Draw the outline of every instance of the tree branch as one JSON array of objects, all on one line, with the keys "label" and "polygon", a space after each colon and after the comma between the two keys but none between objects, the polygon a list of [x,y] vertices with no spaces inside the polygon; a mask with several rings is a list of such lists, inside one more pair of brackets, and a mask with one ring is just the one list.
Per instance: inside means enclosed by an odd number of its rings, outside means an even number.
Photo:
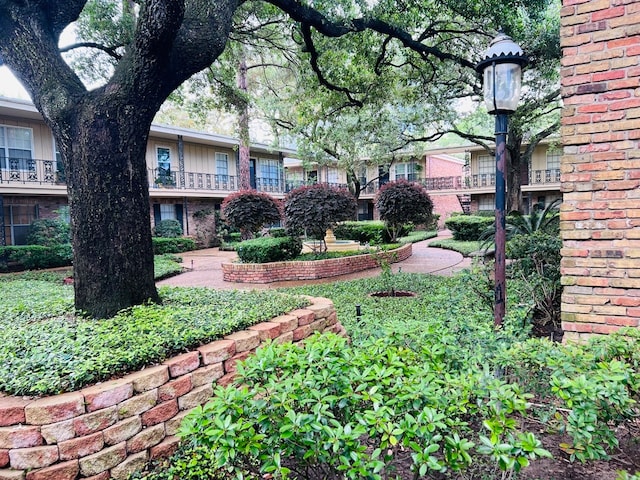
[{"label": "tree branch", "polygon": [[338,86],[330,82],[323,74],[318,63],[319,55],[313,42],[310,25],[302,23],[301,28],[302,34],[307,51],[310,55],[310,64],[321,85],[330,90],[342,93],[348,98],[350,104],[355,106],[362,107],[363,103],[353,97],[351,91],[346,88]]},{"label": "tree branch", "polygon": [[104,45],[94,42],[80,42],[60,48],[60,52],[63,53],[71,51],[75,49],[82,48],[92,48],[100,50],[106,53],[110,56],[116,60],[120,60],[123,56],[117,53],[117,49],[122,47],[125,45],[119,45],[112,47],[108,47]]}]

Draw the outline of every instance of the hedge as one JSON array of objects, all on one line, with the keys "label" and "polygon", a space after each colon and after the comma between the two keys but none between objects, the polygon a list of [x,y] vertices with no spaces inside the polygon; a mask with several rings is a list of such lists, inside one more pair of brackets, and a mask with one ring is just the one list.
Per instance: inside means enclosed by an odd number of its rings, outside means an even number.
[{"label": "hedge", "polygon": [[8,246],[0,247],[0,271],[7,271],[9,267],[8,263],[13,262],[28,270],[32,270],[57,267],[72,265],[72,248],[71,244],[61,244],[48,247],[39,245]]},{"label": "hedge", "polygon": [[263,263],[290,260],[296,257],[301,253],[302,247],[302,241],[297,237],[266,237],[249,240],[242,242],[236,247],[236,251],[240,259],[243,263]]},{"label": "hedge", "polygon": [[464,215],[449,218],[445,222],[445,226],[452,232],[454,240],[463,241],[475,241],[479,240],[482,233],[494,224],[494,218],[479,216]]},{"label": "hedge", "polygon": [[154,254],[159,255],[170,253],[180,253],[197,249],[194,239],[183,237],[174,238],[152,237]]},{"label": "hedge", "polygon": [[[363,244],[365,243],[374,244],[389,243],[391,239],[383,221],[347,221],[340,223],[333,228],[334,235],[340,239],[352,240],[357,241]],[[408,224],[403,226],[399,236],[407,236],[414,228],[413,224]]]}]

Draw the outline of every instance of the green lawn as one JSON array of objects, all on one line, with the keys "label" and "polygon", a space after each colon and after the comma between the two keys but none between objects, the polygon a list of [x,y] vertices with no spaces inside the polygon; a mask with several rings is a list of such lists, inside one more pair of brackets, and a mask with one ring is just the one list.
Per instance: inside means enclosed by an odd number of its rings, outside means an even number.
[{"label": "green lawn", "polygon": [[430,243],[430,246],[440,248],[456,251],[460,253],[465,256],[468,256],[472,253],[481,250],[481,242],[477,241],[460,241],[452,239],[440,239],[442,240],[437,240]]}]

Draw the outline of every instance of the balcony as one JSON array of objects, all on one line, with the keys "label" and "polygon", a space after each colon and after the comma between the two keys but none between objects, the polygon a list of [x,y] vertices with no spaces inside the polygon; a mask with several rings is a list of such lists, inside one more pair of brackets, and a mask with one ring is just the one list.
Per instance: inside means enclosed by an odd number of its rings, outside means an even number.
[{"label": "balcony", "polygon": [[[476,174],[465,176],[439,177],[423,179],[419,181],[427,190],[435,191],[442,190],[465,190],[476,189],[495,186],[495,174]],[[544,185],[560,183],[560,169],[548,169],[546,170],[533,170],[529,172],[528,182],[523,182],[523,185]]]},{"label": "balcony", "polygon": [[61,164],[54,160],[47,160],[0,157],[0,184],[6,184],[13,183],[35,185],[64,185],[66,180],[63,169]]}]

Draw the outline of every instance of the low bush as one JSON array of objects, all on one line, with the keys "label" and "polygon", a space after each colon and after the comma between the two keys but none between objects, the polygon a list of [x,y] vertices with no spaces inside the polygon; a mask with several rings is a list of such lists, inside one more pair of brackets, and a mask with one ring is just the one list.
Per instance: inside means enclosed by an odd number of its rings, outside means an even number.
[{"label": "low bush", "polygon": [[181,223],[177,220],[173,219],[169,219],[160,221],[154,228],[153,232],[155,237],[170,238],[175,238],[183,236],[183,231]]},{"label": "low bush", "polygon": [[265,237],[249,240],[242,242],[236,247],[236,251],[240,259],[243,263],[263,263],[290,260],[298,256],[302,249],[302,241],[297,237]]},{"label": "low bush", "polygon": [[[275,478],[309,478],[305,472],[322,473],[322,478],[381,479],[394,474],[397,459],[410,452],[414,478],[424,477],[428,472],[463,471],[485,455],[498,471],[518,471],[536,457],[549,456],[533,433],[519,431],[515,417],[526,412],[528,395],[485,371],[452,373],[441,371],[440,352],[420,348],[413,350],[399,337],[385,338],[356,349],[343,338],[327,335],[311,337],[303,345],[273,345],[260,349],[239,368],[238,385],[217,388],[213,400],[189,414],[181,426],[180,435],[190,448],[208,450],[210,463],[224,478],[261,478],[265,474],[273,474]],[[471,425],[488,426],[486,434],[475,432]]]},{"label": "low bush", "polygon": [[306,305],[308,301],[298,296],[262,291],[220,291],[204,288],[160,288],[163,305],[140,305],[120,312],[112,318],[101,320],[87,319],[74,315],[73,298],[73,287],[50,282],[16,280],[2,284],[2,295],[0,299],[0,392],[15,395],[50,395],[76,390],[89,384],[110,379],[115,376],[140,369],[252,325]]},{"label": "low bush", "polygon": [[0,247],[0,258],[5,258],[9,261],[5,263],[0,262],[0,271],[9,269],[9,262],[14,262],[20,268],[31,270],[59,267],[72,265],[73,253],[71,244],[59,244],[48,247],[40,245],[8,246],[4,247]]},{"label": "low bush", "polygon": [[29,233],[27,239],[27,244],[31,245],[54,246],[52,245],[69,244],[71,241],[70,224],[61,218],[54,218],[52,219],[37,219],[32,222],[29,229]]},{"label": "low bush", "polygon": [[463,241],[475,241],[479,240],[484,231],[494,223],[494,218],[490,217],[477,216],[473,215],[462,215],[460,216],[450,217],[445,222],[445,226],[452,232],[454,240]]},{"label": "low bush", "polygon": [[[384,243],[389,243],[391,239],[384,222],[380,221],[347,221],[340,223],[333,228],[333,232],[337,238],[341,239],[358,241],[362,244],[368,243],[372,245],[376,245]],[[411,222],[403,226],[398,236],[406,236],[413,230],[414,226]]]},{"label": "low bush", "polygon": [[152,237],[153,245],[154,255],[172,254],[195,250],[196,246],[194,239],[183,237],[174,238]]}]

